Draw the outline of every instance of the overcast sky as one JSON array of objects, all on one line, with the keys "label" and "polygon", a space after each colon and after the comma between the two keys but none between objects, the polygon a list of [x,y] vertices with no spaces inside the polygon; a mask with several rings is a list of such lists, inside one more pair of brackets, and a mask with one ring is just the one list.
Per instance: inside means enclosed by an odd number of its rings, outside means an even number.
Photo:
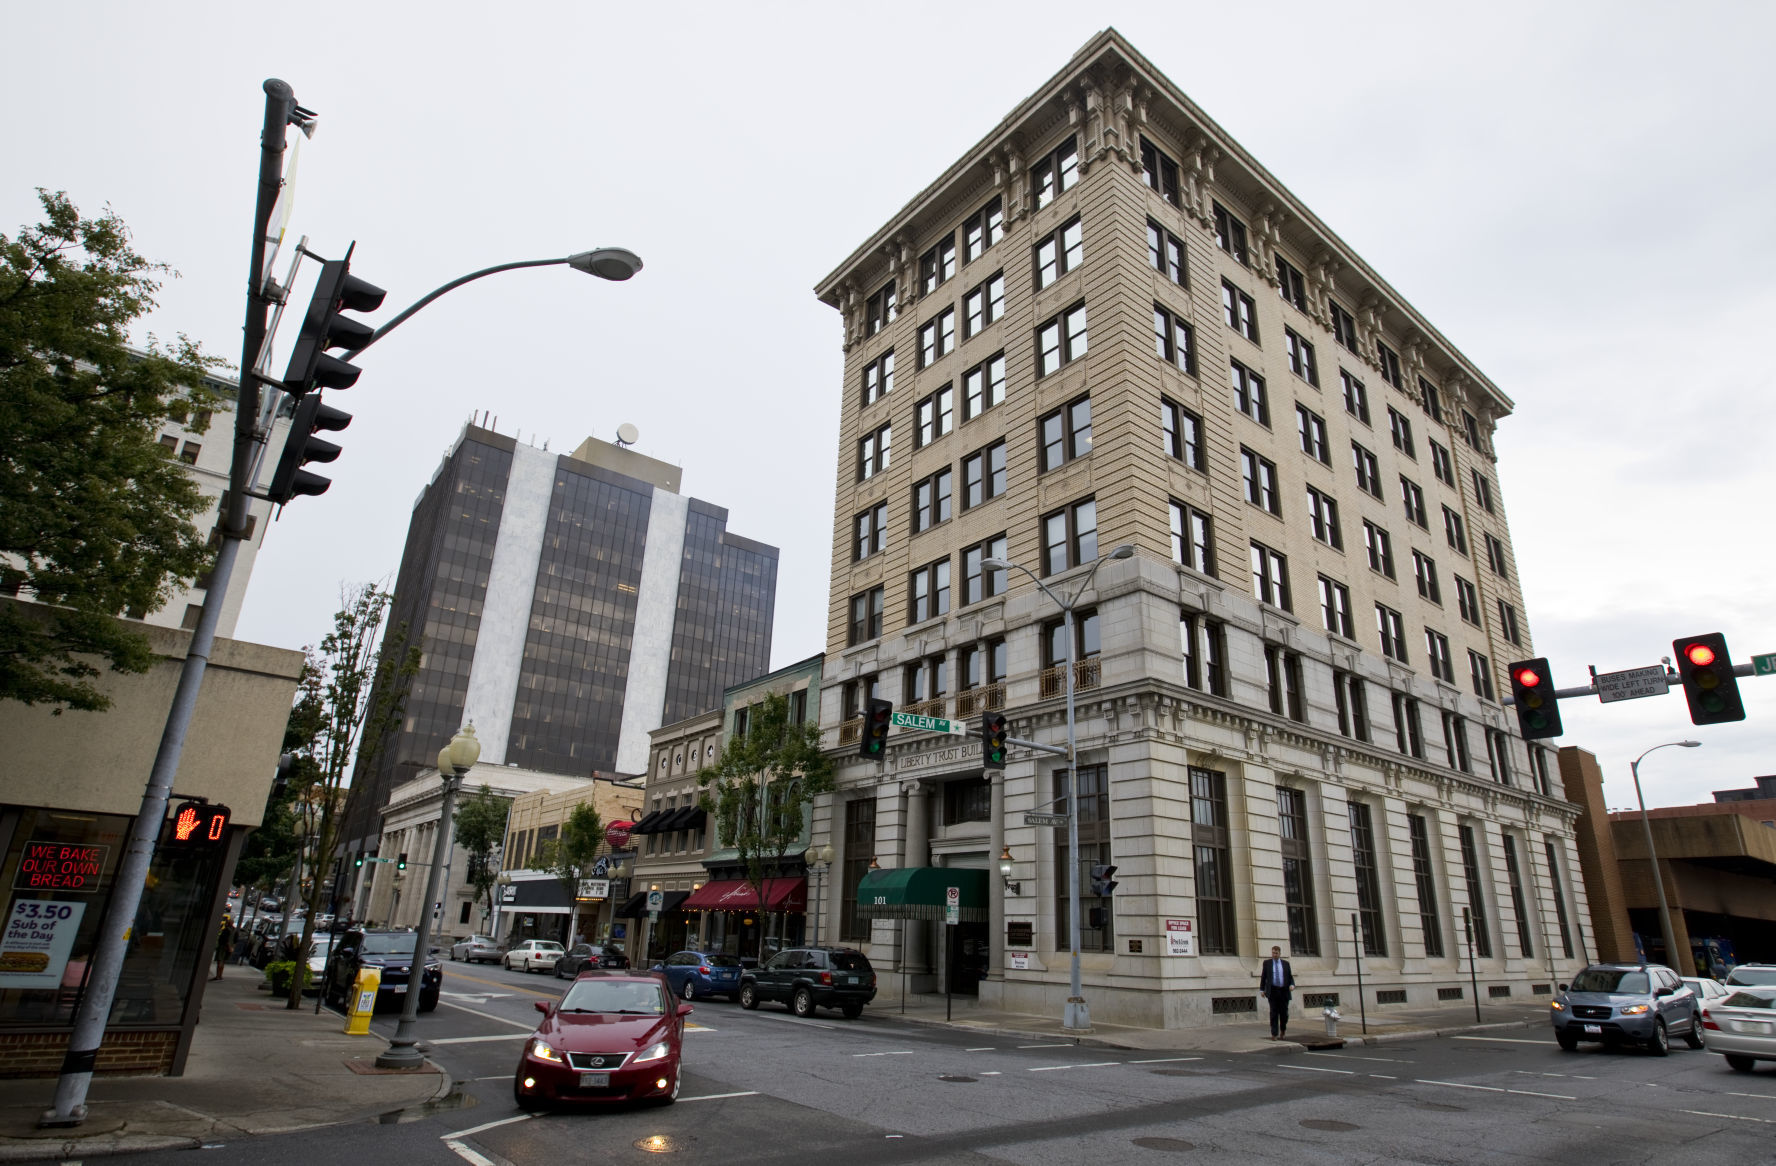
[{"label": "overcast sky", "polygon": [[[343,584],[394,580],[412,503],[471,413],[489,411],[502,431],[562,452],[633,422],[640,452],[684,466],[683,492],[729,508],[731,531],[781,547],[774,666],[823,650],[842,350],[840,320],[810,288],[1110,23],[1351,245],[1517,403],[1498,428],[1499,473],[1535,643],[1564,687],[1599,672],[1656,664],[1678,635],[1724,631],[1737,660],[1776,649],[1771,507],[1776,498],[1776,400],[1771,397],[1776,126],[1766,49],[1776,38],[1776,6],[1719,2],[1477,5],[1325,3],[604,4],[146,4],[10,5],[0,231],[38,221],[33,187],[64,190],[87,212],[114,207],[144,254],[178,269],[143,332],[184,333],[238,362],[265,77],[283,77],[321,122],[302,150],[291,236],[332,257],[357,240],[354,271],[389,290],[382,320],[454,276],[497,263],[620,244],[641,254],[647,270],[619,285],[558,268],[498,275],[445,296],[365,355],[360,384],[328,399],[354,414],[327,496],[296,501],[269,532],[238,629],[240,638],[297,648],[326,634]],[[1590,699],[1562,701],[1568,743],[1599,755],[1612,807],[1635,804],[1628,763],[1645,748],[1693,735],[1705,749],[1661,752],[1642,767],[1649,805],[1692,803],[1776,770],[1776,677],[1744,681],[1746,722],[1692,727],[1681,694],[1602,706]]]}]

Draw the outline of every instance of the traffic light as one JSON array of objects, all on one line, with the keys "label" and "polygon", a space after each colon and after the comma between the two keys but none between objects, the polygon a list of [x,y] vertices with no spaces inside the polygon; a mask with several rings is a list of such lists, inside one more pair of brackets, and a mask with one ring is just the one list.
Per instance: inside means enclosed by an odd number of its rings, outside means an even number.
[{"label": "traffic light", "polygon": [[1515,708],[1518,716],[1521,735],[1526,741],[1559,736],[1563,731],[1551,670],[1546,657],[1510,664],[1509,671]]},{"label": "traffic light", "polygon": [[863,730],[861,736],[859,754],[862,758],[879,760],[885,756],[886,743],[894,706],[890,701],[872,697],[866,701]]},{"label": "traffic light", "polygon": [[230,809],[224,805],[193,802],[184,802],[174,813],[169,834],[162,846],[167,849],[204,850],[215,848],[225,843],[230,816]]},{"label": "traffic light", "polygon": [[381,306],[386,292],[349,273],[350,250],[344,259],[326,261],[317,281],[282,383],[285,391],[298,399],[314,388],[346,388],[355,383],[361,373],[357,367],[326,352],[330,347],[354,351],[369,345],[375,330],[363,321],[340,315],[342,311],[372,312]]},{"label": "traffic light", "polygon": [[284,448],[266,495],[273,503],[284,504],[297,495],[321,495],[331,486],[331,479],[303,470],[303,466],[310,462],[331,462],[339,456],[340,446],[314,435],[320,431],[339,431],[350,425],[351,415],[323,404],[318,393],[303,398],[298,402]]},{"label": "traffic light", "polygon": [[1092,895],[1100,897],[1108,897],[1113,893],[1118,884],[1113,877],[1117,869],[1116,865],[1100,864],[1094,864],[1091,868],[1091,875]]},{"label": "traffic light", "polygon": [[1679,672],[1693,723],[1699,725],[1744,720],[1745,713],[1724,635],[1712,633],[1678,639],[1673,642]]},{"label": "traffic light", "polygon": [[354,862],[354,867],[360,868],[365,864],[364,854],[360,853],[356,855]]},{"label": "traffic light", "polygon": [[1003,768],[1006,760],[1008,728],[1007,717],[1001,712],[989,712],[982,715],[981,730],[984,763],[987,768]]},{"label": "traffic light", "polygon": [[404,871],[407,867],[407,856],[406,852],[399,852],[397,860],[397,869]]}]

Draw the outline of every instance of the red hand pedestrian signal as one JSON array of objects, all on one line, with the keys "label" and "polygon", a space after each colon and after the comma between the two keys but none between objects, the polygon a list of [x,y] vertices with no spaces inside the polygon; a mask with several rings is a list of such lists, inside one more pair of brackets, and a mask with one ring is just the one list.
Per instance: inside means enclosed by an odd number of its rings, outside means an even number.
[{"label": "red hand pedestrian signal", "polygon": [[171,830],[163,845],[168,849],[207,850],[221,845],[225,841],[231,813],[227,806],[194,802],[187,802],[180,806],[174,815]]},{"label": "red hand pedestrian signal", "polygon": [[178,842],[189,842],[198,825],[199,817],[194,806],[186,805],[175,819],[174,834],[174,840]]}]

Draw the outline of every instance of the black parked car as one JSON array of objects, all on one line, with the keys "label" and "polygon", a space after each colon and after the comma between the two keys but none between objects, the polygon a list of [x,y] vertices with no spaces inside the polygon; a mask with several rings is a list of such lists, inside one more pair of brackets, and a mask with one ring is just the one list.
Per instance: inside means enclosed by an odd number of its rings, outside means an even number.
[{"label": "black parked car", "polygon": [[744,971],[740,989],[741,1007],[755,1010],[762,1000],[784,1001],[797,1016],[811,1016],[816,1007],[838,1008],[847,1019],[855,1019],[876,993],[876,976],[866,956],[856,949],[814,947],[785,949],[772,957],[761,967]]},{"label": "black parked car", "polygon": [[572,979],[587,967],[622,970],[630,968],[629,961],[621,950],[613,945],[580,943],[575,945],[557,959],[554,969],[555,978]]},{"label": "black parked car", "polygon": [[[322,983],[322,992],[328,1002],[345,1006],[359,969],[366,967],[378,967],[381,976],[376,1004],[378,1008],[401,1001],[409,989],[417,932],[354,929],[345,933],[334,946]],[[434,950],[425,956],[418,1011],[430,1012],[437,1006],[441,989],[442,966]]]}]

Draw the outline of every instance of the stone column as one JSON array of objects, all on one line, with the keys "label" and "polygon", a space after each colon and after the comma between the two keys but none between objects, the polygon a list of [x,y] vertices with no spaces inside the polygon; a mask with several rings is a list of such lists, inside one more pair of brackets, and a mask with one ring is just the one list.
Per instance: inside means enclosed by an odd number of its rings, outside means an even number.
[{"label": "stone column", "polygon": [[990,826],[988,844],[988,965],[985,976],[994,979],[1002,979],[1004,968],[1005,900],[1005,880],[999,873],[999,858],[1005,844],[1004,801],[1004,771],[987,770],[984,775],[990,783]]},{"label": "stone column", "polygon": [[[930,788],[922,781],[915,780],[906,783],[907,811],[905,846],[901,865],[905,867],[921,867],[930,865],[928,805]],[[930,953],[927,933],[928,925],[923,921],[915,921],[907,924],[906,965],[916,972],[929,968]]]}]

